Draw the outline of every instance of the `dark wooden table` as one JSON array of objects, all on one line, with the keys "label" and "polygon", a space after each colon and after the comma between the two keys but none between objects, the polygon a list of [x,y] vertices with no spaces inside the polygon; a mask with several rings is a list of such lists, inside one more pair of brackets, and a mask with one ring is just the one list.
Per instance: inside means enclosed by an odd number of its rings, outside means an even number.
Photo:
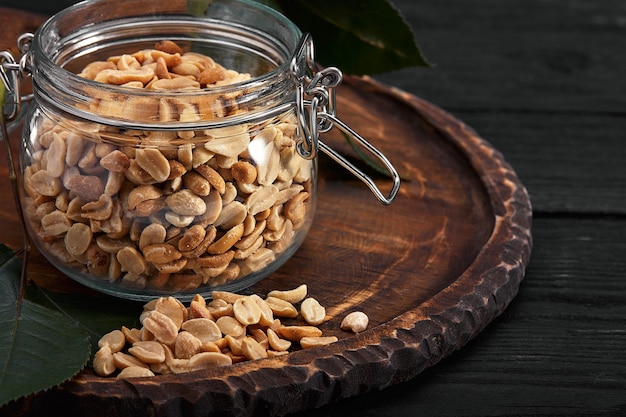
[{"label": "dark wooden table", "polygon": [[430,1],[394,0],[414,29],[419,43],[434,68],[403,70],[376,78],[434,103],[469,124],[506,156],[528,189],[533,205],[533,253],[518,295],[506,312],[464,348],[407,383],[300,415],[304,416],[526,416],[549,415],[578,416],[626,416],[626,265],[626,95],[624,19],[626,4],[618,0],[508,0],[446,0]]},{"label": "dark wooden table", "polygon": [[626,128],[624,59],[626,6],[621,0],[474,0],[446,0],[430,1],[396,0],[396,4],[413,27],[423,50],[435,68],[414,68],[381,75],[375,78],[425,99],[446,110],[476,129],[478,133],[506,156],[529,191],[533,205],[533,254],[519,293],[507,310],[478,336],[460,350],[406,383],[297,415],[302,416],[496,416],[509,415],[626,416],[626,149],[622,141]]}]

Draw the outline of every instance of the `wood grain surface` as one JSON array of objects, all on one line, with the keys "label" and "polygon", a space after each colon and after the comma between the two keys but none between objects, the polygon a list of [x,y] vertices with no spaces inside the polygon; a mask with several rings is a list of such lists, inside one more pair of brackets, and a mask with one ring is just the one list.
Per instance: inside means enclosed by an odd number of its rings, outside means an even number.
[{"label": "wood grain surface", "polygon": [[[504,158],[466,125],[429,103],[367,79],[347,78],[338,95],[339,116],[370,140],[396,165],[404,181],[399,195],[390,207],[381,206],[358,181],[326,160],[320,161],[318,209],[312,230],[300,250],[283,268],[247,291],[263,294],[274,288],[292,288],[304,282],[309,286],[309,293],[326,304],[328,321],[320,326],[326,334],[339,336],[339,342],[325,347],[293,352],[285,357],[267,359],[199,372],[126,381],[96,377],[88,369],[62,386],[9,405],[4,411],[18,415],[45,415],[52,404],[76,414],[88,412],[92,415],[127,415],[142,408],[154,415],[279,415],[311,408],[406,381],[466,344],[503,311],[516,294],[530,256],[530,203],[526,190]],[[28,269],[29,277],[53,289],[69,290],[74,285],[39,257],[32,257]],[[356,337],[338,328],[343,316],[353,310],[365,311],[370,317],[370,329]],[[345,153],[351,152],[341,135],[330,135],[324,140]],[[3,204],[3,215],[15,223],[16,217],[9,204]],[[390,185],[385,177],[376,179],[382,188]],[[9,192],[5,180],[2,192]]]}]

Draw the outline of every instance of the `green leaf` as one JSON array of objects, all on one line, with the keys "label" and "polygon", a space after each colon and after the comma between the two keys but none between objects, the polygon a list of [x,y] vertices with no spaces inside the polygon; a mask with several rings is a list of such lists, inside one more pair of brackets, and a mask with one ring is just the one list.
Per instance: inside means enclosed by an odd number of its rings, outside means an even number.
[{"label": "green leaf", "polygon": [[86,333],[91,337],[92,345],[92,354],[97,351],[97,342],[103,335],[115,329],[119,329],[123,326],[130,327],[140,327],[139,315],[143,309],[143,303],[114,298],[104,295],[68,294],[54,293],[41,288],[29,287],[26,292],[25,298],[39,304],[58,311],[77,322]]},{"label": "green leaf", "polygon": [[336,66],[346,73],[357,75],[379,73],[414,66],[428,66],[417,44],[413,33],[410,27],[396,9],[387,0],[278,0],[283,13],[304,31],[312,34],[316,49],[316,61],[326,66]]},{"label": "green leaf", "polygon": [[[429,66],[416,43],[414,34],[411,28],[393,5],[387,0],[256,0],[282,12],[304,31],[312,34],[316,45],[317,61],[326,66],[336,66],[346,73],[356,75],[373,74],[415,66]],[[8,0],[7,6],[49,14],[59,11],[77,2],[79,0],[52,0],[45,2],[38,0]],[[187,6],[188,12],[198,15],[203,15],[211,0],[190,0]]]},{"label": "green leaf", "polygon": [[19,297],[20,287],[21,262],[10,249],[0,243],[0,303],[6,300],[15,300]]},{"label": "green leaf", "polygon": [[5,246],[0,244],[0,407],[10,401],[57,385],[69,379],[80,371],[88,361],[90,354],[90,343],[88,335],[80,328],[76,322],[57,312],[26,299],[20,298],[21,261]]}]

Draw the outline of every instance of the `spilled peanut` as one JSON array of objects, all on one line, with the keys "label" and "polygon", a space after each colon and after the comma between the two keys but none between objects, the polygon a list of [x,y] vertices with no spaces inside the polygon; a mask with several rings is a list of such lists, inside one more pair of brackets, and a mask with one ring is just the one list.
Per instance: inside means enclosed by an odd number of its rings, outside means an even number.
[{"label": "spilled peanut", "polygon": [[[326,318],[325,308],[314,297],[308,297],[306,284],[287,291],[272,291],[264,298],[256,294],[246,295],[223,291],[213,291],[209,302],[197,293],[187,308],[174,297],[162,297],[146,303],[140,318],[141,328],[124,328],[104,334],[98,344],[99,349],[93,359],[93,370],[100,376],[110,376],[116,374],[118,378],[148,377],[160,374],[188,372],[245,361],[276,357],[298,349],[307,349],[330,344],[339,340],[337,336],[327,335],[318,327]],[[367,325],[367,316],[360,312],[348,314],[341,327],[355,332],[364,330]],[[285,326],[278,317],[286,317],[303,319]]]}]

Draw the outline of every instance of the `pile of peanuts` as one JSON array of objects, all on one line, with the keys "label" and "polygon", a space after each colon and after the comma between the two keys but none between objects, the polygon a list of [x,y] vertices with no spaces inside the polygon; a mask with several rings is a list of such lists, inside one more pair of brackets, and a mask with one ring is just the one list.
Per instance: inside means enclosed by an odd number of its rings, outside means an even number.
[{"label": "pile of peanuts", "polygon": [[[326,310],[315,298],[307,297],[307,285],[303,284],[296,288],[284,291],[270,291],[264,299],[257,295],[244,295],[215,290],[209,303],[200,295],[195,296],[187,308],[174,297],[161,297],[146,304],[140,318],[141,328],[114,330],[103,336],[98,343],[99,349],[93,357],[93,369],[99,376],[109,376],[117,373],[118,378],[146,377],[158,374],[181,373],[287,354],[298,346],[303,349],[330,344],[338,340],[337,336],[324,336],[318,326],[326,320]],[[363,312],[353,312],[345,316],[341,324],[342,329],[356,333],[366,330],[369,318]],[[279,318],[302,318],[306,324],[300,325],[283,325]]]},{"label": "pile of peanuts", "polygon": [[[304,234],[312,216],[312,163],[300,157],[296,150],[297,126],[292,114],[255,125],[244,124],[196,131],[148,131],[128,130],[91,123],[52,119],[39,114],[37,135],[32,135],[23,177],[25,191],[24,212],[43,250],[54,256],[62,265],[111,283],[135,290],[154,289],[174,292],[195,290],[203,286],[211,287],[245,277],[266,267]],[[206,105],[185,99],[143,97],[156,105],[111,97],[100,97],[89,104],[91,111],[113,118],[118,116],[155,119],[161,121],[190,121],[219,117],[238,112],[236,97],[214,96],[206,92],[212,88],[239,82],[251,76],[222,68],[209,57],[181,50],[175,43],[166,41],[157,44],[155,48],[91,63],[78,75],[99,82],[147,90],[199,92],[191,97],[199,100],[208,97],[213,101]]]}]

